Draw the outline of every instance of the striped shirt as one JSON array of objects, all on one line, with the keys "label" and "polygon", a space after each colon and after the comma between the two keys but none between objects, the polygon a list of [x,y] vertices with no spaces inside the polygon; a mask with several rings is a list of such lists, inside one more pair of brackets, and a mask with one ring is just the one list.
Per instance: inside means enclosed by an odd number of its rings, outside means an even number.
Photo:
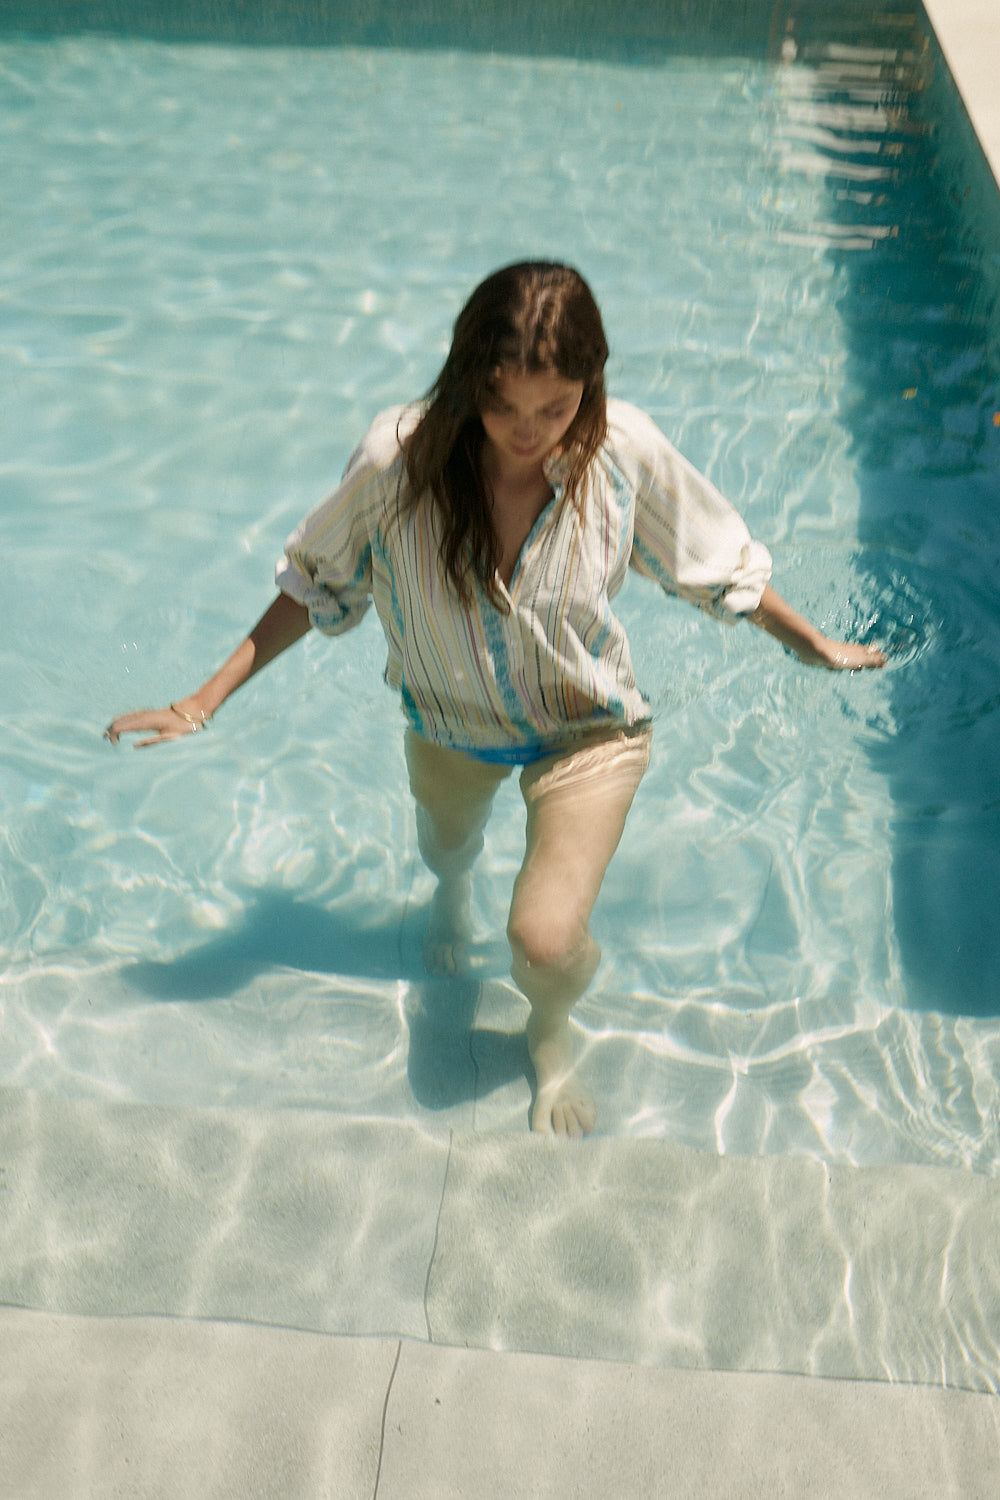
[{"label": "striped shirt", "polygon": [[650,709],[635,681],[628,640],[611,607],[630,567],[722,619],[732,621],[756,608],[770,575],[771,558],[726,499],[673,447],[647,415],[622,401],[608,401],[608,434],[588,473],[578,506],[564,500],[564,471],[557,457],[545,465],[553,495],[523,544],[509,587],[496,580],[506,610],[497,607],[473,579],[467,604],[459,599],[440,562],[436,504],[400,505],[406,477],[399,442],[416,426],[420,407],[396,407],[379,415],[348,464],[343,481],[292,533],[276,572],[278,588],[308,608],[312,624],[323,633],[340,634],[357,625],[373,601],[389,646],[385,680],[401,694],[406,713],[418,734],[441,745],[500,756],[555,743],[611,720],[630,725],[649,717]]}]

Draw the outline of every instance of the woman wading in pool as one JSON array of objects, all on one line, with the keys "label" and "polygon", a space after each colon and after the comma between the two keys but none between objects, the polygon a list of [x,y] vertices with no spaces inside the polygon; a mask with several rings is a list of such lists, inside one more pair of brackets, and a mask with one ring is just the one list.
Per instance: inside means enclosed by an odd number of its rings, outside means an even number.
[{"label": "woman wading in pool", "polygon": [[342,485],[293,532],[277,572],[279,596],[225,665],[196,692],[163,708],[118,716],[106,734],[141,733],[143,747],[203,729],[230,694],[311,629],[337,635],[355,626],[373,601],[388,643],[387,683],[399,690],[408,721],[406,754],[422,856],[437,878],[425,947],[427,967],[446,972],[460,970],[469,928],[470,875],[497,787],[517,767],[527,812],[525,856],[513,890],[508,926],[513,977],[531,1007],[526,1033],[536,1076],[532,1128],[576,1136],[592,1130],[596,1107],[574,1072],[569,1014],[598,967],[599,951],[588,930],[590,914],[650,754],[650,709],[635,683],[628,641],[610,605],[630,566],[726,621],[751,620],[808,662],[840,670],[882,665],[877,649],[828,640],[769,587],[770,557],[730,505],[635,407],[605,398],[604,371],[608,350],[598,306],[580,274],[562,265],[532,262],[501,269],[476,288],[456,322],[450,354],[425,403],[382,413],[351,458]]}]

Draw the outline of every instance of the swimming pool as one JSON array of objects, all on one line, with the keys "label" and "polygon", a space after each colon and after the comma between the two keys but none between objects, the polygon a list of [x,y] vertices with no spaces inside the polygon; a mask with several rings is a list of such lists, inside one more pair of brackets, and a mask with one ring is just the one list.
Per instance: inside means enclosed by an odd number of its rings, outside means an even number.
[{"label": "swimming pool", "polygon": [[152,1104],[310,1106],[353,1115],[524,1130],[528,1088],[501,932],[521,835],[516,793],[501,796],[476,881],[477,971],[467,983],[429,983],[418,960],[426,894],[403,777],[399,710],[379,682],[384,652],[373,622],[340,644],[312,640],[234,700],[208,736],[152,755],[112,754],[99,735],[112,711],[174,696],[207,673],[262,609],[283,535],[333,481],[373,412],[428,385],[465,292],[492,266],[528,253],[566,257],[592,280],[611,332],[613,391],[642,404],[731,497],[775,554],[778,587],[826,627],[889,642],[888,671],[846,680],[808,672],[754,633],[724,630],[633,581],[622,604],[656,716],[654,760],[594,920],[606,961],[578,1015],[602,1130],[739,1154],[807,1154],[830,1162],[947,1164],[994,1174],[1000,1164],[997,873],[998,426],[996,212],[919,21],[872,17],[862,33],[816,8],[780,10],[721,47],[650,35],[641,9],[616,41],[598,26],[568,43],[555,5],[497,52],[463,50],[417,17],[404,35],[375,7],[369,32],[256,48],[157,35],[155,11],[122,33],[24,28],[8,37],[0,72],[6,137],[0,201],[19,204],[2,246],[4,637],[0,650],[7,847],[1,879],[5,974],[0,1077],[32,1091]]}]

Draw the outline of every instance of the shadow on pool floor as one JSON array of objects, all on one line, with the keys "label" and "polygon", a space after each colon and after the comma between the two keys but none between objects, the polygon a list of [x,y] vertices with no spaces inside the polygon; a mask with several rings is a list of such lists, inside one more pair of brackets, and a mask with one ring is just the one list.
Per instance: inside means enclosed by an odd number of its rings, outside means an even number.
[{"label": "shadow on pool floor", "polygon": [[407,1075],[415,1100],[423,1107],[437,1111],[483,1097],[520,1078],[533,1078],[524,1035],[474,1026],[483,978],[505,972],[506,958],[497,945],[482,945],[473,951],[474,973],[461,977],[432,977],[425,971],[420,954],[423,910],[395,909],[377,922],[366,922],[346,908],[322,908],[278,891],[254,892],[239,925],[173,960],[137,962],[123,972],[124,981],[163,1003],[198,1003],[230,998],[267,973],[283,969],[407,985],[406,1018],[409,1040]]}]

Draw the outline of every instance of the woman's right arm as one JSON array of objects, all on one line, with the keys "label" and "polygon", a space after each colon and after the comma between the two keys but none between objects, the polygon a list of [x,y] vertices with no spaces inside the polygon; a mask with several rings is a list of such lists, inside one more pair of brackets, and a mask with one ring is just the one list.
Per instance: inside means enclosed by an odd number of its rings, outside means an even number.
[{"label": "woman's right arm", "polygon": [[116,717],[105,731],[105,737],[116,745],[122,734],[141,733],[148,736],[136,742],[136,749],[162,743],[196,732],[204,727],[227,698],[270,662],[304,636],[311,627],[308,609],[285,594],[279,594],[266,612],[221,668],[195,692],[162,709],[143,710]]}]

